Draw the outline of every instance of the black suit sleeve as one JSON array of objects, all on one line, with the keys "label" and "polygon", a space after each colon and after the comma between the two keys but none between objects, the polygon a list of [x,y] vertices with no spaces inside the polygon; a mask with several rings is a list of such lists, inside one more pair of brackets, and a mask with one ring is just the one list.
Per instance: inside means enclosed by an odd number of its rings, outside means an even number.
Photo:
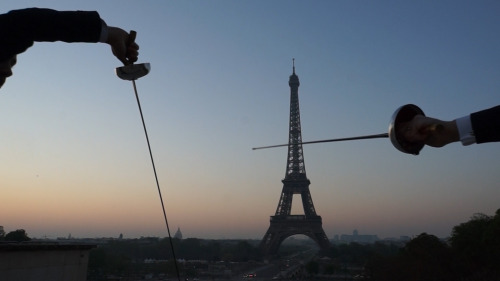
[{"label": "black suit sleeve", "polygon": [[97,12],[77,11],[66,11],[62,12],[49,9],[30,8],[28,9],[16,10],[0,15],[0,61],[7,59],[15,55],[23,52],[34,44],[35,41],[47,41],[51,42],[55,41],[74,42],[98,42],[100,35],[102,22]]},{"label": "black suit sleeve", "polygon": [[472,126],[476,139],[476,143],[496,142],[500,140],[500,105],[492,108],[470,114]]}]

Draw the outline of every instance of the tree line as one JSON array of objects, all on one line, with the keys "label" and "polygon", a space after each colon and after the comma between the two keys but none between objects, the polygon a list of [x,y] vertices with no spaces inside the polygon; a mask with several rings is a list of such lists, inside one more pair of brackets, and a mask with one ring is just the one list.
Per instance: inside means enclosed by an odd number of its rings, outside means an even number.
[{"label": "tree line", "polygon": [[[364,269],[360,277],[372,280],[440,280],[444,281],[493,280],[500,280],[500,209],[492,216],[478,213],[473,215],[470,220],[453,227],[450,237],[443,240],[431,234],[423,233],[413,238],[403,246],[378,242],[373,244],[359,244],[355,243],[334,245],[329,249],[320,253],[322,257],[326,257],[330,259],[312,260],[303,267],[310,275],[345,273],[349,273],[349,267],[355,267]],[[184,239],[175,239],[143,238],[139,239],[113,240],[92,250],[89,257],[89,273],[101,276],[108,274],[121,274],[133,271],[174,274],[176,266],[173,262],[174,253],[177,260],[203,260],[214,264],[219,263],[258,262],[264,259],[258,247],[260,240],[207,240],[194,238]],[[21,229],[0,235],[0,240],[15,241],[30,241],[26,231]],[[280,255],[284,256],[303,249],[296,245],[288,246],[283,244],[280,248]],[[188,268],[182,267],[183,274],[194,275],[197,273]],[[144,260],[162,261],[163,262],[145,264]]]},{"label": "tree line", "polygon": [[26,231],[23,229],[17,229],[17,230],[9,232],[10,233],[5,234],[5,232],[0,232],[0,241],[6,241],[19,242],[30,241],[31,239],[28,235]]},{"label": "tree line", "polygon": [[432,235],[422,233],[411,240],[393,256],[383,256],[373,258],[367,261],[366,268],[372,280],[455,280],[485,280],[500,280],[500,208],[492,217],[484,214],[474,214],[468,222],[462,223],[454,227],[450,237],[447,241],[443,241]]}]

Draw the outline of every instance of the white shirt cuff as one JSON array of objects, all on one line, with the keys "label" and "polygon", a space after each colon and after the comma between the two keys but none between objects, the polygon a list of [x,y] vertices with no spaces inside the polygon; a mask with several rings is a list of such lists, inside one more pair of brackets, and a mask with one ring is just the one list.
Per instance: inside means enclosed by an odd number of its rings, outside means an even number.
[{"label": "white shirt cuff", "polygon": [[462,117],[455,120],[457,126],[460,139],[460,140],[464,146],[469,145],[476,143],[476,140],[474,132],[472,128],[471,120],[469,115],[466,116]]}]

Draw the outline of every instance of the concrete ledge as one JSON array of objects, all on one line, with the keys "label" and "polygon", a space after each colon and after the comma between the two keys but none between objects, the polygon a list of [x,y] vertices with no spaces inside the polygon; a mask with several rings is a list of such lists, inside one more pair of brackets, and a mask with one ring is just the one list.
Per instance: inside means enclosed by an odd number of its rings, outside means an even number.
[{"label": "concrete ledge", "polygon": [[87,276],[88,259],[90,250],[97,246],[88,244],[70,244],[48,243],[31,242],[15,243],[4,242],[0,244],[0,280],[5,281],[17,281],[21,280],[26,281],[66,281],[70,280],[81,281],[85,281]]}]

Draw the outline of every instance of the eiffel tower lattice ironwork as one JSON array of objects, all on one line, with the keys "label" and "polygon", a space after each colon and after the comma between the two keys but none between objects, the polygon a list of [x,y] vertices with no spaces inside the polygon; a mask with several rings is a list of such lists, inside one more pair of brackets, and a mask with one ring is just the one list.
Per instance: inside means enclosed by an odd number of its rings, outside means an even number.
[{"label": "eiffel tower lattice ironwork", "polygon": [[[260,244],[261,249],[266,256],[276,255],[282,242],[287,238],[293,235],[302,234],[307,236],[314,240],[322,250],[330,248],[330,243],[322,227],[322,217],[316,214],[309,188],[310,182],[306,175],[302,144],[300,116],[298,92],[298,88],[300,84],[298,76],[295,73],[295,65],[293,59],[293,74],[289,77],[290,95],[290,109],[289,132],[288,153],[286,175],[282,181],[283,187],[279,203],[275,215],[270,217],[270,226]],[[291,215],[293,194],[300,194],[302,200],[304,215]]]}]

